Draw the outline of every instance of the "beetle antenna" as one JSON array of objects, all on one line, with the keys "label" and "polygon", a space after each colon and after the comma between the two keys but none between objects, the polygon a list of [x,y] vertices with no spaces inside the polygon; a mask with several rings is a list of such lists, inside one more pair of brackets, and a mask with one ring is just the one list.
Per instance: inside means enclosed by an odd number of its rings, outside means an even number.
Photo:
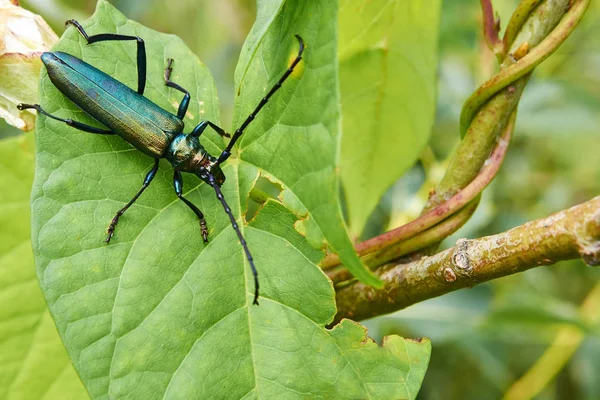
[{"label": "beetle antenna", "polygon": [[232,213],[230,208],[227,203],[214,177],[211,173],[208,173],[208,182],[213,188],[215,190],[216,196],[220,201],[226,213],[229,217],[232,225],[237,235],[246,255],[247,259],[250,264],[251,268],[254,278],[255,290],[253,304],[258,305],[259,289],[258,274],[256,268],[254,264],[253,258],[249,250],[246,242]]},{"label": "beetle antenna", "polygon": [[242,124],[235,132],[227,147],[218,158],[217,165],[228,159],[231,154],[231,150],[236,142],[242,134],[247,126],[252,122],[261,109],[268,101],[273,94],[281,87],[283,83],[291,74],[296,66],[302,59],[302,54],[305,46],[302,38],[296,34],[295,36],[299,43],[299,50],[297,56],[283,75],[260,102],[254,110],[246,119]]}]

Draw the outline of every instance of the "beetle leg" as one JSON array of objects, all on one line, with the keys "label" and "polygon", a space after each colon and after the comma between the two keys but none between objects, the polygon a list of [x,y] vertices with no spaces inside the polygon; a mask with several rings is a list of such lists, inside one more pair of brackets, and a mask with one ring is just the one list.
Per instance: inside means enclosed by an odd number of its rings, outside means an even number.
[{"label": "beetle leg", "polygon": [[177,195],[196,215],[199,219],[201,232],[204,242],[208,242],[208,231],[205,219],[203,213],[190,201],[183,197],[182,193],[183,189],[183,181],[182,176],[180,171],[175,170],[174,175],[174,185],[175,191]]},{"label": "beetle leg", "polygon": [[108,235],[105,241],[107,243],[109,243],[114,234],[115,229],[119,219],[125,212],[139,197],[150,184],[154,178],[158,170],[159,164],[159,159],[155,159],[154,165],[152,169],[148,172],[144,180],[142,187],[128,203],[124,207],[119,210],[111,222],[107,231]]},{"label": "beetle leg", "polygon": [[211,126],[219,135],[226,137],[230,137],[231,136],[227,133],[221,128],[213,123],[209,121],[202,121],[194,128],[190,134],[191,135],[196,137],[200,137],[200,136],[206,128],[207,126]]},{"label": "beetle leg", "polygon": [[103,129],[99,128],[89,125],[70,119],[64,119],[53,115],[43,110],[39,104],[27,104],[21,103],[17,105],[18,110],[31,109],[35,109],[40,113],[48,117],[65,123],[79,130],[91,133],[98,134],[115,134],[111,130]]},{"label": "beetle leg", "polygon": [[178,109],[177,115],[179,119],[183,119],[187,111],[189,105],[190,99],[190,94],[187,90],[175,83],[170,80],[170,76],[172,72],[172,65],[174,61],[173,59],[167,59],[167,66],[164,72],[164,78],[166,86],[173,88],[183,93],[184,93],[184,97],[181,102]]},{"label": "beetle leg", "polygon": [[137,92],[142,96],[145,89],[146,79],[146,59],[145,44],[142,38],[135,36],[116,34],[109,33],[93,35],[89,36],[82,26],[75,20],[69,20],[65,22],[65,26],[73,25],[86,40],[88,44],[104,41],[122,41],[135,40],[137,43],[137,62],[138,84]]},{"label": "beetle leg", "polygon": [[230,134],[226,132],[221,128],[215,124],[209,121],[205,121],[211,128],[217,132],[220,136],[230,138],[231,136]]},{"label": "beetle leg", "polygon": [[[172,68],[174,60],[169,58],[167,61],[167,67],[165,68],[164,75],[165,84],[169,87],[171,87],[185,94],[179,106],[177,115],[179,119],[183,119],[187,111],[189,105],[190,99],[190,93],[185,89],[179,85],[171,81],[170,78],[173,68]],[[213,128],[220,136],[225,137],[232,137],[217,125],[209,121],[203,121],[197,126],[196,126],[192,132],[196,137],[199,137],[205,128],[207,124]]]},{"label": "beetle leg", "polygon": [[232,148],[247,126],[249,125],[275,92],[281,87],[283,83],[291,74],[296,65],[302,60],[302,55],[304,48],[304,43],[302,39],[299,35],[295,35],[299,43],[299,50],[297,56],[286,71],[259,103],[252,113],[250,114],[242,124],[235,132],[231,140],[225,149],[219,157],[217,163],[219,164],[225,161],[230,156]]},{"label": "beetle leg", "polygon": [[192,131],[189,135],[193,136],[194,137],[199,138],[208,125],[207,122],[208,121],[201,121]]}]

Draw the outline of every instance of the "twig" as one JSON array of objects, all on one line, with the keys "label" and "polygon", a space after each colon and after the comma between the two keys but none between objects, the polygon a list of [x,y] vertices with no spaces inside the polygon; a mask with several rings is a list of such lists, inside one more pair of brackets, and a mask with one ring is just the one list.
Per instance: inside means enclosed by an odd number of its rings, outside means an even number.
[{"label": "twig", "polygon": [[[410,238],[430,228],[462,208],[477,196],[491,181],[496,174],[502,163],[508,146],[514,125],[515,116],[513,114],[501,140],[499,140],[494,150],[477,176],[462,190],[452,198],[407,224],[361,243],[356,246],[356,250],[360,257],[385,248]],[[326,270],[339,264],[339,256],[330,253],[319,265]]]},{"label": "twig", "polygon": [[[534,67],[550,55],[568,36],[582,17],[589,4],[589,0],[548,2],[524,0],[511,18],[503,46],[506,53],[510,47],[516,56],[507,54],[503,69],[493,78],[482,85],[467,101],[461,115],[461,134],[468,132],[451,158],[446,174],[431,195],[420,217],[403,226],[361,243],[355,247],[360,256],[380,252],[403,254],[404,241],[420,234],[457,212],[482,191],[494,176],[497,169],[483,179],[482,175],[487,174],[486,163],[493,162],[498,147],[488,156],[501,132],[512,128],[517,105]],[[487,30],[492,29],[493,11],[489,0],[480,0]],[[319,265],[326,270],[339,265],[339,258],[331,253]],[[388,259],[384,254],[377,254],[374,259]]]},{"label": "twig", "polygon": [[[364,261],[367,266],[373,269],[389,261],[414,252],[440,241],[454,233],[468,221],[476,209],[480,199],[479,195],[458,212],[431,228],[413,237],[401,242],[399,245],[388,248],[381,252],[366,257]],[[328,270],[327,274],[335,285],[353,278],[348,270],[340,266],[339,268]]]},{"label": "twig", "polygon": [[475,177],[486,159],[494,144],[496,138],[507,122],[509,117],[516,109],[522,93],[534,68],[545,59],[568,37],[584,14],[589,4],[589,0],[578,0],[568,9],[569,0],[544,1],[534,7],[530,1],[529,14],[512,20],[512,26],[520,28],[508,52],[516,52],[526,42],[527,52],[518,60],[508,53],[499,73],[485,83],[472,94],[466,102],[461,113],[460,130],[463,139],[450,159],[447,171],[426,204],[424,212],[428,211],[457,193]]},{"label": "twig", "polygon": [[[570,35],[583,16],[589,5],[590,0],[575,0],[569,9],[568,6],[569,0],[564,0],[565,5],[556,6],[550,5],[536,10],[538,15],[528,16],[530,21],[537,21],[537,26],[530,28],[527,32],[523,33],[524,39],[515,38],[511,48],[513,52],[526,42],[531,50],[517,62],[510,59],[510,55],[507,55],[506,65],[499,73],[479,87],[469,98],[466,102],[461,113],[460,123],[461,135],[464,135],[479,109],[493,96],[519,78],[529,74],[538,65],[552,54]],[[519,29],[523,28],[524,22],[520,21]],[[538,3],[530,1],[527,3]]]},{"label": "twig", "polygon": [[498,35],[500,28],[500,23],[499,18],[497,18],[494,12],[491,0],[480,0],[483,20],[483,28],[484,38],[486,43],[490,49],[497,57],[500,60],[504,58],[504,42],[500,40]]},{"label": "twig", "polygon": [[393,265],[379,269],[377,273],[384,282],[383,288],[378,290],[360,283],[355,283],[337,291],[336,298],[338,310],[335,321],[347,317],[356,320],[360,320],[396,311],[421,301],[459,289],[542,265],[550,265],[562,260],[582,257],[588,265],[600,265],[600,196],[587,202],[554,214],[546,218],[525,224],[500,234],[473,240],[459,240],[454,247],[430,257],[426,257],[407,264]]},{"label": "twig", "polygon": [[[511,48],[518,34],[534,9],[542,0],[524,0],[520,2],[507,25],[503,40],[505,52],[506,51]],[[508,54],[504,54],[505,58]]]}]

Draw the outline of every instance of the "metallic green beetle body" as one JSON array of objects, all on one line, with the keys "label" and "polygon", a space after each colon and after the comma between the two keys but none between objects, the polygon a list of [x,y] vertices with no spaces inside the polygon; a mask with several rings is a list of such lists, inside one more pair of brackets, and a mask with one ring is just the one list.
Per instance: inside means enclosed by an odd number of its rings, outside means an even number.
[{"label": "metallic green beetle body", "polygon": [[63,52],[46,52],[40,56],[46,67],[50,80],[61,92],[80,108],[138,149],[152,158],[167,158],[176,170],[197,174],[201,179],[206,180],[200,173],[201,167],[212,173],[220,186],[224,183],[225,176],[213,157],[209,155],[200,143],[198,136],[183,134],[184,122],[179,117],[168,112],[150,100],[103,72],[78,58]]},{"label": "metallic green beetle body", "polygon": [[184,123],[176,116],[164,110],[150,100],[131,89],[127,86],[87,63],[67,53],[57,52],[53,53],[44,53],[41,58],[45,65],[50,79],[55,86],[67,97],[83,110],[144,153],[154,158],[164,157],[169,146],[175,137],[183,131]]},{"label": "metallic green beetle body", "polygon": [[182,172],[193,173],[211,186],[229,218],[242,246],[254,276],[255,290],[253,303],[258,304],[259,287],[258,276],[251,254],[234,217],[220,189],[225,180],[220,164],[227,160],[235,143],[252,120],[292,72],[294,67],[300,62],[304,45],[300,36],[296,35],[300,45],[298,55],[280,79],[261,100],[255,109],[235,132],[231,140],[218,158],[208,154],[200,142],[201,133],[209,126],[223,137],[231,137],[221,127],[209,121],[202,121],[188,134],[183,133],[184,125],[183,119],[187,111],[191,97],[189,92],[170,79],[173,60],[169,59],[164,75],[165,85],[185,94],[175,116],[143,96],[146,79],[146,58],[144,41],[141,37],[110,33],[102,33],[90,36],[77,21],[69,20],[66,25],[73,25],[86,40],[88,44],[105,41],[137,41],[138,88],[137,92],[103,72],[78,58],[63,52],[43,53],[41,58],[46,67],[48,75],[54,86],[80,108],[108,129],[100,128],[50,114],[38,104],[18,104],[19,109],[34,109],[48,117],[65,123],[79,130],[97,134],[117,134],[136,148],[154,159],[154,166],[147,174],[142,187],[130,201],[118,211],[109,226],[106,242],[110,242],[119,219],[151,183],[159,169],[159,159],[166,158],[174,168],[173,184],[176,194],[198,217],[203,241],[208,242],[208,229],[202,211],[183,196],[183,183]]}]

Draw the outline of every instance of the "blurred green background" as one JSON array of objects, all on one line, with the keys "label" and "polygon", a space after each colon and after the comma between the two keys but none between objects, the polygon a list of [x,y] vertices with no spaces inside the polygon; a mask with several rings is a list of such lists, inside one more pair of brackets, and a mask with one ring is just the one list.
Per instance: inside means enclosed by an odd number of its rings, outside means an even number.
[{"label": "blurred green background", "polygon": [[[600,399],[600,329],[592,329],[582,320],[579,308],[585,297],[600,281],[600,270],[587,267],[579,260],[536,269],[422,303],[395,314],[368,321],[371,336],[379,339],[386,334],[397,333],[407,337],[429,336],[434,344],[430,366],[419,399],[501,399],[513,382],[527,372],[549,346],[558,331],[566,325],[579,326],[586,330],[584,341],[555,379],[545,386],[538,399]],[[460,237],[473,238],[496,233],[582,202],[600,194],[600,9],[597,2],[592,4],[580,26],[560,50],[537,69],[521,101],[514,140],[499,175],[486,191],[479,209],[469,223],[443,244],[448,248]],[[443,172],[444,162],[458,141],[458,118],[462,104],[472,91],[495,71],[495,61],[481,40],[479,1],[444,1],[440,29],[438,105],[432,140],[421,161],[388,191],[372,217],[363,236],[371,236],[414,217],[424,201],[422,184],[437,180]],[[178,35],[209,66],[216,80],[221,106],[223,125],[229,126],[233,104],[233,73],[242,43],[253,22],[256,7],[253,0],[154,0],[142,1],[110,0],[128,17],[157,30]],[[58,34],[62,34],[64,21],[71,18],[84,19],[93,12],[95,1],[22,0],[23,6],[43,16]],[[505,26],[517,2],[504,0],[495,5]],[[20,133],[1,121],[0,138]],[[600,302],[593,308],[600,315]]]}]

